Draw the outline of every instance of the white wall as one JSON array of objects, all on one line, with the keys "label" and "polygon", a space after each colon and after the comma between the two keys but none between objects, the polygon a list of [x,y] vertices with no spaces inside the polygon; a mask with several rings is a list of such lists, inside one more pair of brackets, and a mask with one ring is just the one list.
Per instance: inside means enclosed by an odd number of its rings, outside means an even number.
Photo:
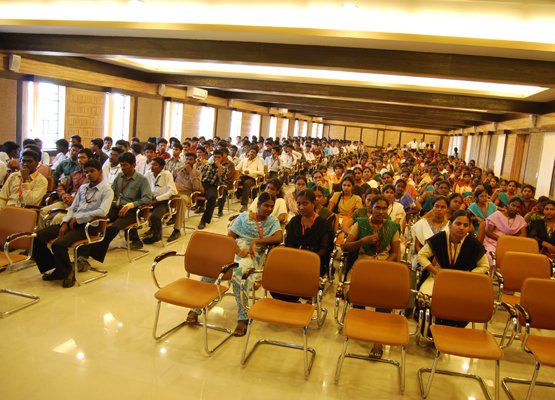
[{"label": "white wall", "polygon": [[504,152],[506,139],[507,135],[503,134],[498,136],[496,152],[495,151],[494,172],[496,176],[501,176],[501,170],[503,162]]},{"label": "white wall", "polygon": [[555,132],[549,132],[544,134],[544,139],[539,170],[535,197],[537,198],[542,195],[549,196],[550,187],[554,173],[555,153],[553,150],[555,147]]}]

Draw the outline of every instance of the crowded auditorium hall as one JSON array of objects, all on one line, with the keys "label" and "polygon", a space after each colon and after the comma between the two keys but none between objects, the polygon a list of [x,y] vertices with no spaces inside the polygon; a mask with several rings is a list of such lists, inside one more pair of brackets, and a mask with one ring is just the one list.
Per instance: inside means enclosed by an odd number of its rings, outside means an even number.
[{"label": "crowded auditorium hall", "polygon": [[7,399],[209,399],[395,399],[555,399],[555,25],[555,3],[549,0],[317,1],[258,2],[148,0],[0,1],[0,272],[0,394]]}]

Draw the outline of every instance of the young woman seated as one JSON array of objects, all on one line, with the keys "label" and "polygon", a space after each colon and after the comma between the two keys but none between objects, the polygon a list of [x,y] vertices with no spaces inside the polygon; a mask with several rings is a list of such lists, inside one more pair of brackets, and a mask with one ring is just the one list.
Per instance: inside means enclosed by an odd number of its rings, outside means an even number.
[{"label": "young woman seated", "polygon": [[[428,239],[417,255],[417,261],[424,270],[420,282],[419,291],[425,294],[431,295],[436,274],[443,268],[487,274],[489,270],[489,266],[484,247],[474,236],[467,233],[471,224],[470,216],[467,211],[460,210],[453,213],[449,220],[448,230],[441,231]],[[464,321],[437,320],[435,323],[463,327],[468,323]]]},{"label": "young woman seated", "polygon": [[304,176],[300,175],[295,178],[295,188],[293,192],[287,193],[284,197],[287,207],[289,214],[294,215],[298,215],[298,210],[296,200],[296,194],[308,187],[308,179]]},{"label": "young woman seated", "polygon": [[352,219],[352,215],[355,210],[362,207],[362,200],[358,195],[354,195],[352,191],[355,185],[354,179],[350,176],[346,176],[341,183],[342,192],[335,192],[329,202],[329,209],[333,212],[338,215],[341,221],[340,223],[342,226],[343,222],[350,223]]},{"label": "young woman seated", "polygon": [[[277,218],[281,225],[283,225],[286,223],[288,214],[287,207],[286,203],[283,197],[282,186],[282,181],[276,178],[269,180],[264,191],[275,196],[275,205],[273,209],[272,214]],[[258,196],[253,201],[249,207],[249,211],[256,214],[258,207]]]},{"label": "young woman seated", "polygon": [[[310,188],[297,193],[297,199],[299,214],[293,217],[286,226],[285,246],[295,248],[308,250],[317,253],[320,258],[320,276],[324,276],[328,270],[330,255],[333,248],[333,232],[329,223],[315,212],[316,200],[315,194]],[[299,296],[293,296],[276,293],[271,293],[273,297],[284,301],[295,302],[299,300]]]},{"label": "young woman seated", "polygon": [[[241,303],[241,282],[243,273],[252,268],[259,269],[263,267],[263,251],[265,246],[282,243],[283,235],[279,221],[272,213],[276,200],[274,195],[264,191],[258,198],[256,214],[250,211],[243,211],[234,221],[227,234],[236,240],[237,247],[235,260],[240,265],[233,270],[232,281],[232,286],[238,309],[237,319],[238,323],[232,335],[237,336],[245,336],[248,322],[247,310]],[[194,324],[198,321],[198,315],[202,312],[198,310],[191,310],[187,318],[187,323]],[[249,278],[249,286],[254,284],[256,276],[252,274]],[[204,281],[209,281],[209,278],[203,278]]]},{"label": "young woman seated", "polygon": [[490,201],[486,190],[483,188],[477,188],[474,193],[474,201],[468,208],[471,214],[471,218],[474,228],[474,232],[477,236],[480,224],[486,220],[490,215],[497,211],[497,207]]},{"label": "young woman seated", "polygon": [[553,260],[555,260],[555,200],[547,200],[543,209],[543,219],[534,220],[530,222],[528,229],[528,236],[538,241],[539,247],[543,253]]}]

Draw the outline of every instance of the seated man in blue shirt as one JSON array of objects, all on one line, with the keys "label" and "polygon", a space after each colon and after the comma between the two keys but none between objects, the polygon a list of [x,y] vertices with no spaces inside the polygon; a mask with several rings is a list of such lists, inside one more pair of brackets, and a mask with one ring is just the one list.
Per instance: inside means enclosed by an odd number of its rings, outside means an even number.
[{"label": "seated man in blue shirt", "polygon": [[[62,280],[64,289],[75,285],[75,276],[68,252],[68,247],[77,241],[86,239],[85,226],[92,218],[106,216],[111,206],[114,194],[109,185],[102,180],[102,169],[100,163],[95,160],[89,160],[84,165],[84,169],[90,183],[81,185],[75,196],[66,216],[62,219],[62,224],[51,225],[42,230],[38,231],[33,243],[33,257],[39,269],[43,274],[43,279],[47,281]],[[47,245],[53,238],[57,238],[53,243],[50,250]],[[55,270],[47,275],[45,272],[51,269]]]}]

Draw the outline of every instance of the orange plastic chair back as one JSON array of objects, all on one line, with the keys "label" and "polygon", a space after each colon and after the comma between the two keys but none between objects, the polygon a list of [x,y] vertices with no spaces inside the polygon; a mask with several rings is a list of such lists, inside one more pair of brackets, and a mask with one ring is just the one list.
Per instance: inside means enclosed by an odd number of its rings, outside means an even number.
[{"label": "orange plastic chair back", "polygon": [[[0,210],[0,244],[4,245],[8,236],[16,233],[20,233],[24,232],[33,233],[35,228],[38,215],[37,210],[9,206]],[[31,246],[31,238],[21,238],[23,239],[13,241],[10,246],[10,249],[24,249],[29,250]]]},{"label": "orange plastic chair back", "polygon": [[354,264],[351,279],[349,294],[349,301],[353,304],[374,307],[396,309],[404,309],[408,306],[410,297],[410,282],[409,269],[405,264],[389,261],[367,260],[359,260]]},{"label": "orange plastic chair back", "polygon": [[485,323],[491,319],[493,313],[494,297],[493,287],[489,276],[481,274],[463,271],[444,269],[437,274],[435,280],[432,295],[431,311],[433,316],[444,319],[462,321]]},{"label": "orange plastic chair back", "polygon": [[551,272],[551,264],[547,256],[540,254],[535,254],[510,251],[505,253],[503,263],[500,267],[500,271],[504,279],[504,289],[512,291],[520,292],[523,284],[526,279],[531,277],[538,278],[549,279]]},{"label": "orange plastic chair back", "polygon": [[270,291],[288,295],[304,297],[315,297],[319,288],[320,259],[316,253],[305,250],[283,247],[276,247],[271,250],[267,257],[262,278],[262,285],[265,289]]},{"label": "orange plastic chair back", "polygon": [[[216,279],[219,274],[221,269],[225,265],[234,262],[236,247],[235,240],[231,237],[224,235],[206,232],[201,232],[197,231],[192,234],[186,250],[184,259],[185,269],[188,273]],[[224,277],[225,280],[229,280],[233,270],[229,270]]]},{"label": "orange plastic chair back", "polygon": [[531,327],[539,329],[544,329],[555,330],[555,280],[534,278],[528,278],[523,285],[521,294],[520,303],[531,315]]},{"label": "orange plastic chair back", "polygon": [[510,236],[507,235],[499,237],[496,248],[496,252],[497,265],[500,266],[503,264],[503,260],[506,252],[510,251],[517,252],[528,253],[532,253],[539,254],[539,247],[537,241],[533,239],[525,237]]}]

